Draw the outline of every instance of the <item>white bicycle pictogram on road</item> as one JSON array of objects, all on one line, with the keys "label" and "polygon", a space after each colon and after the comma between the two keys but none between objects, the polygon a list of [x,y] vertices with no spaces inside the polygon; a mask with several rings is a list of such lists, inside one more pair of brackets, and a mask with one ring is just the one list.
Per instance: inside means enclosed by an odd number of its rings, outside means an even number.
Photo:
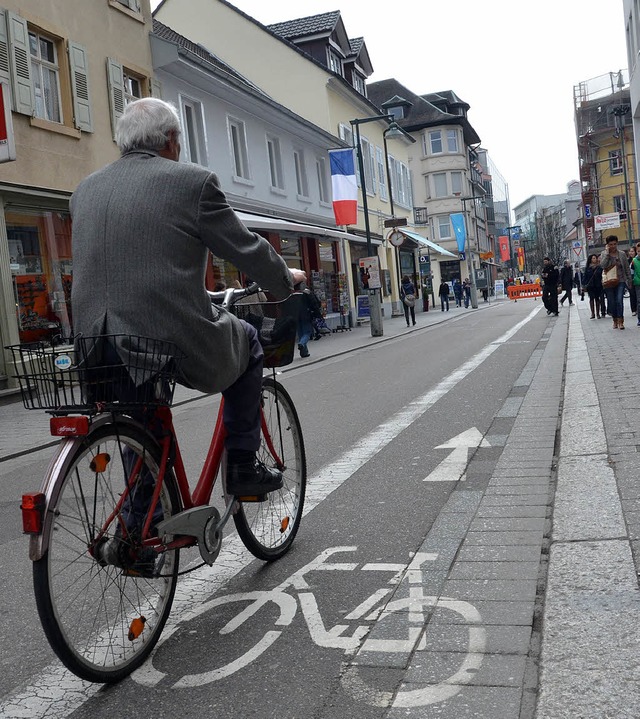
[{"label": "white bicycle pictogram on road", "polygon": [[[423,565],[436,560],[437,554],[417,552],[408,564],[373,562],[360,565],[356,562],[332,561],[333,555],[358,551],[356,546],[338,546],[327,549],[272,590],[237,593],[216,597],[187,612],[180,622],[166,629],[158,645],[162,644],[189,621],[220,606],[233,603],[246,603],[245,607],[219,630],[222,635],[231,634],[268,604],[277,607],[277,617],[273,622],[274,628],[267,629],[249,649],[232,661],[212,670],[183,676],[171,686],[176,689],[200,686],[229,677],[258,659],[281,635],[294,619],[299,604],[312,640],[320,647],[343,650],[349,658],[341,679],[345,689],[357,699],[378,706],[416,707],[443,701],[455,695],[474,675],[479,669],[486,644],[486,634],[478,610],[467,602],[445,597],[429,596],[423,593]],[[424,633],[427,614],[437,607],[452,611],[460,615],[468,627],[468,648],[457,671],[446,679],[436,684],[409,690],[401,690],[393,695],[367,686],[360,677],[357,664],[350,662],[355,657],[362,658],[367,652],[388,653],[409,653],[427,648]],[[326,626],[319,609],[317,600],[306,579],[307,574],[320,571],[358,571],[392,573],[392,577],[344,617],[344,621],[361,623]],[[406,617],[406,634],[395,639],[369,637],[376,623],[396,612]],[[153,666],[154,653],[148,661],[131,676],[135,681],[146,686],[155,686],[168,676]],[[408,584],[408,597],[388,600],[402,582]]]}]

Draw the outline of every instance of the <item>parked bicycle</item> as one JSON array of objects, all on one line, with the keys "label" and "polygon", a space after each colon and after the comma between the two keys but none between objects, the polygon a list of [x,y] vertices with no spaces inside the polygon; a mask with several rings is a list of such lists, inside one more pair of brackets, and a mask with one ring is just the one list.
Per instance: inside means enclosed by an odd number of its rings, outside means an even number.
[{"label": "parked bicycle", "polygon": [[[258,286],[210,294],[213,300],[257,326],[265,352],[265,364],[273,373],[263,379],[261,409],[261,444],[257,459],[283,472],[283,488],[263,496],[234,497],[226,494],[225,431],[221,403],[206,460],[195,489],[191,493],[170,410],[180,367],[180,351],[169,342],[130,336],[76,337],[74,352],[39,344],[10,346],[26,408],[48,411],[52,435],[62,437],[39,492],[22,495],[23,530],[31,535],[30,546],[37,609],[49,644],[67,668],[83,679],[103,683],[118,682],[142,664],[156,645],[170,612],[178,578],[180,549],[197,545],[203,560],[211,566],[221,550],[223,530],[231,516],[242,541],[252,554],[263,561],[275,561],[288,551],[300,526],[306,487],[306,459],[301,426],[292,398],[275,378],[275,368],[291,363],[294,356],[298,293],[283,302],[237,304],[238,300],[258,292]],[[217,479],[225,501],[222,514],[209,502]],[[109,348],[124,343],[132,361],[125,367]]]}]

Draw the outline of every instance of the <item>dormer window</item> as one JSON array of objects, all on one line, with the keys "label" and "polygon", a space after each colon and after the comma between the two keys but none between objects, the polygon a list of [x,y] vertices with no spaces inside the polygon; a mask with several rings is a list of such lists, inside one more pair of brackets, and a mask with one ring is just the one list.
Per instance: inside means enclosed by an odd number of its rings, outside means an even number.
[{"label": "dormer window", "polygon": [[361,95],[365,95],[365,85],[364,78],[355,71],[353,71],[352,76],[352,82],[353,86]]},{"label": "dormer window", "polygon": [[329,69],[336,74],[343,75],[342,64],[342,60],[338,54],[329,49],[328,52],[328,59]]},{"label": "dormer window", "polygon": [[399,120],[404,119],[405,115],[405,106],[397,106],[395,107],[387,108],[388,114],[392,115],[395,121]]}]

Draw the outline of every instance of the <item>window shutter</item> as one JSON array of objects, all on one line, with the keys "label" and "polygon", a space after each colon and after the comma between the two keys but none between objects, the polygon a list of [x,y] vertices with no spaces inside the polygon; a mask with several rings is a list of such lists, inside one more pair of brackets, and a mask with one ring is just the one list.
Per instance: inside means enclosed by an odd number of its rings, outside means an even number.
[{"label": "window shutter", "polygon": [[9,57],[9,45],[7,33],[7,28],[6,11],[0,7],[0,81],[7,82],[10,87],[11,83]]},{"label": "window shutter", "polygon": [[115,139],[117,121],[123,113],[125,105],[124,87],[123,66],[115,60],[111,58],[107,58],[107,73],[109,96],[111,116],[112,132]]},{"label": "window shutter", "polygon": [[13,90],[13,108],[15,112],[32,116],[35,110],[33,86],[31,76],[31,68],[27,20],[11,12],[7,12],[7,31],[9,42],[9,50],[10,68]]},{"label": "window shutter", "polygon": [[86,49],[82,46],[69,40],[68,45],[68,53],[69,57],[75,124],[76,128],[86,132],[93,132],[93,127],[89,88],[88,59]]},{"label": "window shutter", "polygon": [[162,84],[160,80],[155,77],[149,79],[150,96],[155,98],[162,99]]}]

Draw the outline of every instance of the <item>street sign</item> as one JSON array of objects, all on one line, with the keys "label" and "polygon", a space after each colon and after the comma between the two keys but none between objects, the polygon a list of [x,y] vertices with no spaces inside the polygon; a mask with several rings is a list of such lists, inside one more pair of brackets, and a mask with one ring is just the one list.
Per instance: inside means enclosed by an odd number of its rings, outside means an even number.
[{"label": "street sign", "polygon": [[592,215],[591,214],[591,205],[589,204],[585,204],[584,207],[584,211],[585,217],[586,219],[590,219]]},{"label": "street sign", "polygon": [[429,265],[430,263],[430,257],[427,255],[421,255],[420,254],[419,259],[420,264],[424,264]]},{"label": "street sign", "polygon": [[399,226],[407,226],[407,217],[401,217],[399,218],[392,218],[384,221],[384,227],[389,228]]},{"label": "street sign", "polygon": [[594,219],[595,229],[598,230],[602,230],[620,227],[620,213],[611,213],[600,215],[596,215]]}]

